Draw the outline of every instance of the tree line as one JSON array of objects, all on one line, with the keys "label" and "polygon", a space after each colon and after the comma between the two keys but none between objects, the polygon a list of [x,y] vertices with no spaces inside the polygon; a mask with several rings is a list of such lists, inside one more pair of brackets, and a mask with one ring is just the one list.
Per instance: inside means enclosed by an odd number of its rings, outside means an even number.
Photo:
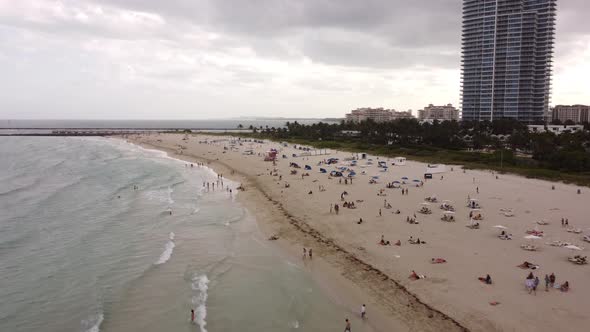
[{"label": "tree line", "polygon": [[296,139],[326,142],[355,142],[374,147],[386,147],[392,149],[402,148],[415,151],[423,149],[468,152],[472,153],[471,157],[465,153],[461,154],[468,159],[474,156],[482,156],[481,152],[494,155],[501,151],[503,160],[508,164],[526,163],[530,166],[568,172],[590,172],[590,135],[588,122],[584,126],[585,131],[567,132],[557,135],[551,132],[531,132],[525,124],[511,119],[499,119],[491,121],[438,121],[422,123],[415,119],[400,119],[395,121],[377,123],[371,120],[363,121],[359,123],[343,121],[339,123],[326,123],[320,122],[307,125],[296,122],[287,122],[283,128],[267,127],[249,127],[257,136],[274,139]]}]

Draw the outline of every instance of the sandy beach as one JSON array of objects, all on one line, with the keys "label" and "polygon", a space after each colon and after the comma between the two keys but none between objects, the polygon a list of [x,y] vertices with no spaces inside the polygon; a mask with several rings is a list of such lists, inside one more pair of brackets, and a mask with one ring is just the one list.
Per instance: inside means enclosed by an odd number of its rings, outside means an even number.
[{"label": "sandy beach", "polygon": [[[326,155],[301,156],[304,151],[277,143],[231,142],[229,137],[197,135],[159,134],[127,137],[130,142],[166,151],[173,156],[195,163],[203,162],[225,177],[242,183],[246,190],[238,196],[255,216],[262,231],[268,236],[275,235],[280,239],[272,242],[294,256],[301,255],[302,247],[313,248],[314,260],[305,264],[315,278],[331,295],[351,309],[342,317],[357,315],[361,304],[366,302],[368,309],[367,331],[448,331],[459,330],[488,331],[583,331],[590,318],[587,308],[590,304],[589,266],[569,262],[567,258],[576,255],[586,256],[589,243],[581,240],[590,230],[588,189],[570,185],[484,171],[464,170],[459,166],[446,165],[446,172],[434,175],[432,179],[423,180],[427,164],[409,161],[403,166],[391,166],[392,160],[370,156],[350,166],[351,153],[331,151]],[[350,184],[342,178],[328,175],[337,167],[351,167],[357,173]],[[563,292],[556,288],[545,290],[545,275],[555,274],[557,286],[569,281],[570,291]],[[535,294],[529,294],[524,283],[530,271],[541,280]],[[454,208],[454,222],[441,221],[443,199]],[[271,147],[279,150],[276,165],[264,159],[264,155]],[[552,245],[555,240],[574,245],[583,250],[574,250]],[[403,196],[401,188],[387,188],[386,184],[399,180],[408,193]],[[535,270],[516,267],[526,261],[539,266]],[[527,231],[538,231],[539,239],[525,239]],[[318,165],[328,158],[339,158],[338,164]],[[468,198],[481,206],[473,212],[468,206]],[[511,241],[498,238],[502,230],[512,236]],[[492,284],[485,284],[477,278],[491,275]],[[408,278],[413,271],[426,277],[418,280]],[[470,214],[482,214],[483,220],[470,221]],[[410,237],[426,242],[420,245],[408,243]],[[536,251],[523,250],[522,245],[538,247]],[[377,167],[379,161],[386,161],[387,170]],[[345,202],[354,203],[355,209],[343,208]],[[445,259],[445,263],[433,264],[432,258]],[[422,207],[432,210],[430,214],[418,213]],[[561,226],[561,218],[568,218],[568,227]],[[479,230],[466,227],[479,221]],[[380,245],[381,236],[392,245]],[[435,202],[426,202],[425,197],[437,197]],[[337,214],[333,208],[337,203],[340,207]],[[415,216],[417,223],[406,222]],[[328,173],[319,173],[320,168],[326,169]],[[295,162],[302,168],[290,167]],[[376,183],[368,183],[374,175]]]}]

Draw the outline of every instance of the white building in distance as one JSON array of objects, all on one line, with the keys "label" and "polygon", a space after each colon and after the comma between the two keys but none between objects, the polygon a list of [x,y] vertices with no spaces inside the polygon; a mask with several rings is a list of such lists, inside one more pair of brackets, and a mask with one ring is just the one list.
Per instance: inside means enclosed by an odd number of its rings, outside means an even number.
[{"label": "white building in distance", "polygon": [[418,110],[418,116],[419,120],[426,121],[432,121],[436,120],[441,121],[454,121],[452,120],[459,121],[459,111],[454,107],[450,104],[443,106],[436,106],[431,104],[422,110]]},{"label": "white building in distance", "polygon": [[415,118],[410,111],[402,112],[398,112],[392,109],[376,108],[359,108],[352,111],[346,115],[346,121],[349,121],[357,123],[368,120],[372,120],[376,122],[384,122],[391,121],[404,118]]},{"label": "white building in distance", "polygon": [[543,132],[551,132],[557,135],[567,132],[573,133],[584,130],[584,125],[527,125],[530,132],[538,133]]}]

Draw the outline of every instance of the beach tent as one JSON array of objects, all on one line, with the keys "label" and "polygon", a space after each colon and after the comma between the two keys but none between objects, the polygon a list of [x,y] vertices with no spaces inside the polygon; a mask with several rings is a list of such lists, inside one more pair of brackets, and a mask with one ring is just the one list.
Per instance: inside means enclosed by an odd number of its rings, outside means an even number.
[{"label": "beach tent", "polygon": [[352,177],[356,176],[356,172],[352,171],[350,171],[348,175],[348,177]]},{"label": "beach tent", "polygon": [[342,172],[337,171],[333,170],[335,171],[331,171],[330,174],[332,176],[337,177],[341,177],[343,176]]},{"label": "beach tent", "polygon": [[404,157],[395,157],[393,160],[392,165],[399,166],[404,166],[406,163],[406,158]]},{"label": "beach tent", "polygon": [[327,173],[327,170],[323,168],[320,168],[319,172],[322,173]]},{"label": "beach tent", "polygon": [[311,170],[312,169],[311,166],[307,165],[306,164],[304,168],[306,169],[304,170]]},{"label": "beach tent", "polygon": [[383,168],[387,168],[387,163],[384,161],[379,161],[378,163],[378,167]]},{"label": "beach tent", "polygon": [[421,182],[421,180],[415,179],[414,178],[413,182],[417,182],[417,183]]},{"label": "beach tent", "polygon": [[405,176],[400,179],[404,180],[408,180],[409,178]]}]

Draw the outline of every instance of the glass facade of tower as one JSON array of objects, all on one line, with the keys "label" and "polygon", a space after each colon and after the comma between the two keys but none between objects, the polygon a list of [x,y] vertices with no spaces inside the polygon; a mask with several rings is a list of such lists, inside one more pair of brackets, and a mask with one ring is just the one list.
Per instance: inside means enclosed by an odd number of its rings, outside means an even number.
[{"label": "glass facade of tower", "polygon": [[542,121],[548,112],[551,83],[551,70],[555,24],[556,0],[463,0],[462,71],[462,120],[491,120],[497,118],[512,118],[526,122]]}]

